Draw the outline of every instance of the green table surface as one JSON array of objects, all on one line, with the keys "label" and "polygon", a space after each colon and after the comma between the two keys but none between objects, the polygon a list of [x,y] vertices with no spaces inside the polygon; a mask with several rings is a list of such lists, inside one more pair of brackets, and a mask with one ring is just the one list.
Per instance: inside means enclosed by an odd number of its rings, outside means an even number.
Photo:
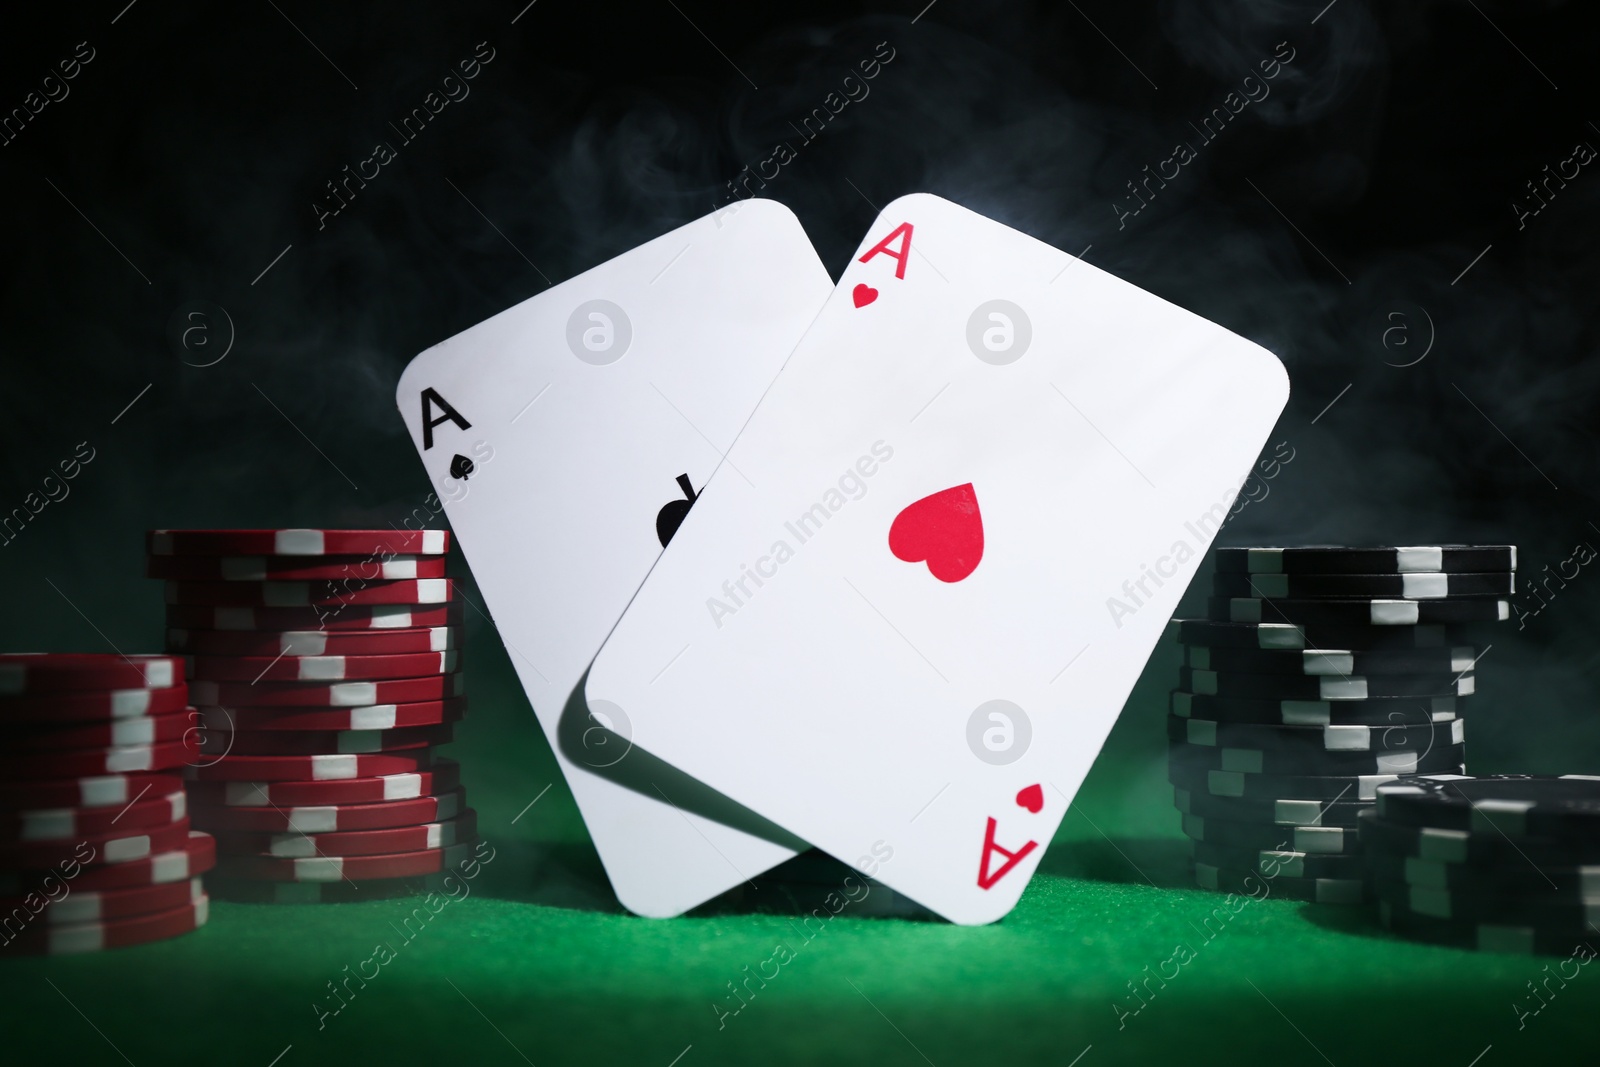
[{"label": "green table surface", "polygon": [[[465,898],[442,909],[407,940],[399,931],[415,900],[308,906],[214,903],[209,925],[197,933],[148,947],[56,959],[0,958],[5,1063],[98,1064],[539,1064],[938,1064],[1365,1063],[1375,1059],[1446,1064],[1558,1063],[1593,1046],[1600,973],[1568,962],[1563,982],[1558,959],[1488,954],[1402,942],[1384,933],[1367,910],[1271,900],[1253,902],[1222,922],[1212,916],[1224,898],[1193,887],[1164,769],[1164,693],[1174,680],[1178,653],[1169,641],[1158,649],[1018,908],[988,928],[842,914],[802,936],[799,911],[769,890],[724,900],[672,921],[635,918],[616,905],[573,803],[491,628],[473,625],[467,666],[472,709],[452,749],[495,855]],[[337,1014],[320,1017],[336,984],[385,942],[395,955]],[[782,943],[792,958],[735,1013],[728,992]],[[1169,980],[1150,979],[1143,1004],[1132,993],[1183,945],[1193,953]]]}]

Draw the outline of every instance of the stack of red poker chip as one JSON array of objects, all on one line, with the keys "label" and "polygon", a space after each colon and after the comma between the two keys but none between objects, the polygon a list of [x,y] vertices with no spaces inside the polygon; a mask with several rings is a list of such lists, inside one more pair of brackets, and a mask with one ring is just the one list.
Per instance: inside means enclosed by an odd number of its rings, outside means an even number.
[{"label": "stack of red poker chip", "polygon": [[456,763],[435,755],[467,711],[460,670],[461,608],[444,565],[450,537],[443,531],[278,530],[151,531],[148,574],[166,580],[168,649],[186,655],[202,737],[197,764],[186,770],[193,823],[216,836],[219,859],[210,890],[220,897],[243,900],[356,900],[389,896],[468,857],[476,840],[476,814],[467,806]]},{"label": "stack of red poker chip", "polygon": [[16,954],[62,954],[136,945],[184,934],[206,923],[209,902],[198,877],[215,863],[213,837],[191,829],[181,769],[197,757],[198,735],[180,658],[168,656],[0,654],[0,719],[8,740],[0,759],[0,941],[0,951]]}]

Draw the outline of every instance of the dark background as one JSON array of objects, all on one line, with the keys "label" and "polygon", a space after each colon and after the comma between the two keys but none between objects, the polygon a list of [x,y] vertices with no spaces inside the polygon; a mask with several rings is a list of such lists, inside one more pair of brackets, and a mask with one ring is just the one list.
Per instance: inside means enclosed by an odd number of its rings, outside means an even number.
[{"label": "dark background", "polygon": [[[429,489],[392,404],[393,382],[413,353],[726,201],[729,180],[761,158],[886,40],[896,58],[764,190],[794,209],[835,274],[880,204],[917,189],[938,193],[1050,242],[1269,346],[1290,368],[1294,394],[1275,436],[1295,457],[1225,531],[1221,543],[1513,541],[1530,577],[1600,540],[1594,436],[1597,164],[1590,164],[1520,231],[1512,204],[1582,140],[1596,146],[1592,17],[1582,4],[1289,2],[1009,4],[956,0],[894,4],[536,3],[202,5],[110,2],[8,11],[0,38],[0,108],[8,113],[84,40],[96,56],[0,153],[3,246],[0,512],[22,507],[83,441],[96,458],[0,550],[5,596],[0,648],[148,651],[161,644],[159,585],[142,578],[142,530],[158,526],[390,526],[422,506]],[[1482,667],[1474,770],[1599,770],[1594,639],[1600,584],[1587,567],[1496,632]],[[1215,106],[1285,40],[1295,55],[1270,88],[1122,229],[1113,205]],[[483,41],[495,57],[411,144],[391,128]],[[312,204],[382,139],[400,156],[320,230]],[[509,690],[498,717],[538,748],[527,709]],[[490,628],[476,620],[477,663],[504,671]],[[179,321],[202,328],[179,343]]]}]

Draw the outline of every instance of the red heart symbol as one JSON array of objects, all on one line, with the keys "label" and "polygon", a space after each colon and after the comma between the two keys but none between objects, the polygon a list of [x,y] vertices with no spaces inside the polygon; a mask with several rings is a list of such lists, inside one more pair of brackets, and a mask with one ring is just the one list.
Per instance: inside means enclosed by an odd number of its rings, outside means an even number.
[{"label": "red heart symbol", "polygon": [[880,291],[861,282],[854,287],[852,294],[855,307],[859,308],[871,303],[877,299]]},{"label": "red heart symbol", "polygon": [[1041,811],[1044,801],[1041,786],[1036,783],[1021,790],[1016,796],[1016,803],[1030,812],[1036,814]]},{"label": "red heart symbol", "polygon": [[926,561],[930,573],[943,582],[956,583],[968,577],[981,562],[984,545],[982,521],[973,486],[968,482],[925,497],[904,508],[893,521],[889,533],[889,547],[897,558],[912,563]]}]

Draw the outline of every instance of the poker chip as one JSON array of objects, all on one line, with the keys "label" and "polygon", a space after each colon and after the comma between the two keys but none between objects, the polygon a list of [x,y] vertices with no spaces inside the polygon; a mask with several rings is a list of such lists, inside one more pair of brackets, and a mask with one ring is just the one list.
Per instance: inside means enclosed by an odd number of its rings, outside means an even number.
[{"label": "poker chip", "polygon": [[215,841],[208,833],[190,830],[186,844],[170,851],[123,863],[89,866],[65,861],[51,872],[0,872],[0,896],[23,896],[36,893],[48,894],[61,885],[70,886],[70,892],[100,891],[185,881],[212,869],[216,859]]},{"label": "poker chip", "polygon": [[346,579],[312,582],[269,581],[263,582],[167,582],[165,602],[169,605],[233,606],[246,607],[330,607],[445,604],[454,600],[453,582],[448,577],[410,580],[366,582]]},{"label": "poker chip", "polygon": [[472,858],[474,847],[471,843],[442,848],[367,856],[293,858],[253,856],[227,856],[216,866],[220,876],[261,881],[307,882],[332,882],[349,880],[358,884],[369,879],[405,878],[438,873]]},{"label": "poker chip", "polygon": [[41,896],[0,898],[0,912],[15,919],[19,911],[36,915],[38,920],[52,925],[90,923],[129,918],[178,908],[198,900],[204,893],[202,880],[198,877],[183,881],[102,891],[73,891],[57,899]]},{"label": "poker chip", "polygon": [[426,770],[333,781],[283,780],[196,781],[189,786],[191,806],[197,810],[203,806],[280,807],[286,809],[302,806],[367,804],[437,795],[458,788],[460,784],[460,768],[456,761],[440,757]]},{"label": "poker chip", "polygon": [[1252,896],[1258,899],[1278,898],[1318,903],[1347,905],[1364,903],[1368,898],[1366,885],[1361,878],[1300,878],[1277,872],[1272,878],[1254,870],[1219,867],[1197,861],[1194,866],[1197,884],[1206,889]]},{"label": "poker chip", "polygon": [[1583,775],[1543,776],[1498,775],[1485,777],[1427,776],[1412,778],[1378,791],[1377,813],[1384,819],[1403,825],[1499,834],[1509,838],[1544,837],[1559,839],[1600,841],[1600,777]]},{"label": "poker chip", "polygon": [[1395,780],[1399,774],[1351,775],[1275,775],[1204,769],[1169,761],[1168,774],[1169,783],[1194,795],[1264,799],[1344,800],[1375,800],[1377,785]]},{"label": "poker chip", "polygon": [[352,904],[417,896],[443,888],[443,876],[429,876],[378,881],[364,881],[359,886],[346,882],[268,882],[220,878],[208,878],[208,893],[216,900],[230,902],[285,905],[306,904]]},{"label": "poker chip", "polygon": [[384,730],[310,731],[206,731],[201,746],[202,756],[296,755],[301,754],[357,754],[408,751],[448,744],[453,740],[453,725],[442,725]]},{"label": "poker chip", "polygon": [[183,664],[178,658],[170,656],[124,656],[112,654],[0,654],[0,696],[35,695],[62,691],[101,690],[171,687],[183,683]]},{"label": "poker chip", "polygon": [[9,869],[53,869],[75,858],[81,863],[118,864],[141,859],[183,847],[190,829],[188,818],[181,818],[167,826],[149,829],[116,829],[109,835],[60,840],[0,841],[0,866]]},{"label": "poker chip", "polygon": [[165,617],[167,627],[189,630],[236,631],[316,631],[336,633],[412,629],[461,625],[463,613],[459,602],[423,606],[389,605],[306,607],[240,607],[201,605],[167,605]]},{"label": "poker chip", "polygon": [[1300,623],[1349,625],[1400,626],[1504,621],[1510,617],[1510,601],[1502,599],[1412,600],[1390,599],[1267,599],[1244,597],[1210,597],[1207,602],[1207,613],[1212,620],[1253,623],[1292,620]]},{"label": "poker chip", "polygon": [[1170,713],[1182,717],[1246,724],[1308,726],[1335,725],[1363,725],[1377,727],[1448,722],[1457,718],[1466,702],[1453,697],[1406,698],[1372,698],[1356,701],[1282,700],[1203,696],[1175,689],[1170,696]]},{"label": "poker chip", "polygon": [[442,701],[350,707],[240,707],[228,708],[205,706],[197,708],[202,726],[208,731],[322,731],[385,730],[453,723],[465,717],[467,701],[460,697]]},{"label": "poker chip", "polygon": [[0,778],[45,780],[155,771],[182,767],[195,758],[196,746],[185,741],[146,745],[129,745],[13,754],[9,752],[0,759]]},{"label": "poker chip", "polygon": [[65,807],[86,808],[122,807],[148,796],[163,796],[184,790],[184,782],[177,772],[162,773],[130,773],[41,781],[0,782],[0,807],[9,810]]},{"label": "poker chip", "polygon": [[1492,923],[1444,920],[1416,914],[1387,901],[1379,900],[1379,920],[1386,929],[1409,938],[1441,944],[1499,953],[1557,955],[1568,956],[1586,950],[1594,936],[1593,927],[1582,923],[1554,922],[1547,924]]},{"label": "poker chip", "polygon": [[1231,821],[1186,814],[1181,824],[1184,834],[1192,840],[1232,848],[1244,848],[1256,850],[1279,850],[1311,854],[1353,854],[1360,851],[1357,829],[1328,826],[1288,826]]},{"label": "poker chip", "polygon": [[1288,775],[1321,773],[1343,775],[1363,775],[1441,773],[1453,772],[1464,760],[1464,745],[1436,745],[1428,750],[1405,749],[1364,752],[1350,752],[1303,748],[1222,747],[1176,742],[1169,747],[1169,760],[1174,766],[1260,775]]},{"label": "poker chip", "polygon": [[1362,816],[1359,828],[1362,838],[1373,849],[1392,855],[1444,863],[1492,865],[1508,864],[1579,866],[1600,863],[1600,836],[1584,840],[1524,837],[1510,838],[1496,831],[1476,831],[1402,825],[1382,819],[1375,810]]},{"label": "poker chip", "polygon": [[198,705],[243,706],[293,706],[348,707],[437,701],[460,696],[465,686],[459,672],[441,675],[372,681],[354,681],[331,683],[289,682],[234,683],[197,680],[190,687],[191,698]]},{"label": "poker chip", "polygon": [[352,831],[290,832],[272,834],[217,832],[218,849],[230,859],[254,857],[288,858],[353,857],[407,853],[440,849],[476,840],[477,815],[470,807],[453,820],[404,826]]},{"label": "poker chip", "polygon": [[1179,689],[1198,695],[1235,697],[1249,699],[1282,699],[1336,701],[1407,697],[1466,696],[1475,692],[1475,676],[1472,672],[1461,675],[1444,674],[1353,676],[1299,676],[1283,674],[1247,674],[1206,670],[1183,667],[1179,669]]},{"label": "poker chip", "polygon": [[1434,599],[1468,597],[1511,596],[1516,592],[1514,572],[1406,572],[1395,574],[1318,574],[1313,573],[1241,574],[1219,573],[1214,576],[1213,593],[1220,597],[1286,598],[1371,597],[1410,599]]},{"label": "poker chip", "polygon": [[63,807],[23,810],[0,810],[0,841],[59,841],[109,835],[119,831],[132,832],[169,826],[187,817],[187,795],[181,789],[165,795],[144,793],[143,798],[124,805],[93,808]]},{"label": "poker chip", "polygon": [[229,755],[208,764],[184,767],[187,780],[201,782],[290,782],[295,781],[318,782],[380,777],[426,771],[431,764],[431,750],[421,750],[417,752],[366,754],[338,754],[243,756]]},{"label": "poker chip", "polygon": [[1510,864],[1488,865],[1447,863],[1410,856],[1392,855],[1369,848],[1365,851],[1371,878],[1432,889],[1515,897],[1548,897],[1580,902],[1600,899],[1600,865]]},{"label": "poker chip", "polygon": [[147,535],[147,552],[152,556],[193,555],[238,556],[354,556],[382,558],[387,555],[443,555],[449,551],[450,533],[440,530],[405,531],[397,530],[334,530],[290,529],[286,530],[151,530]]},{"label": "poker chip", "polygon": [[1476,647],[1470,645],[1417,649],[1305,649],[1263,650],[1189,645],[1184,648],[1184,666],[1195,669],[1250,675],[1366,676],[1443,674],[1453,677],[1474,668],[1477,657]]},{"label": "poker chip", "polygon": [[1456,746],[1464,743],[1464,721],[1459,719],[1437,724],[1379,726],[1349,725],[1300,726],[1240,724],[1174,716],[1168,716],[1168,740],[1194,745],[1272,749],[1295,749],[1307,751],[1314,757],[1316,752],[1426,752],[1437,746]]},{"label": "poker chip", "polygon": [[1174,803],[1180,813],[1211,819],[1283,826],[1329,826],[1355,829],[1359,813],[1372,807],[1370,801],[1336,801],[1277,799],[1260,800],[1248,798],[1220,797],[1198,794],[1174,788]]},{"label": "poker chip", "polygon": [[1303,852],[1289,849],[1234,847],[1199,841],[1193,841],[1194,861],[1223,869],[1254,871],[1275,877],[1310,878],[1330,878],[1359,881],[1365,877],[1364,858],[1360,855],[1331,855]]},{"label": "poker chip", "polygon": [[193,658],[191,677],[204,680],[241,682],[376,680],[410,678],[449,673],[457,669],[459,654],[455,651],[389,655],[281,655],[270,657],[236,656],[201,656]]},{"label": "poker chip", "polygon": [[1398,650],[1448,647],[1452,644],[1447,627],[1438,625],[1420,625],[1402,628],[1381,628],[1364,625],[1308,625],[1287,621],[1231,622],[1198,619],[1177,620],[1179,640],[1185,644],[1216,649],[1222,648],[1271,651],[1323,649],[1370,650]]},{"label": "poker chip", "polygon": [[71,722],[95,722],[174,713],[184,710],[188,702],[187,685],[180,684],[161,688],[130,688],[60,692],[30,697],[0,697],[0,722],[27,725],[55,725]]},{"label": "poker chip", "polygon": [[1500,923],[1521,923],[1568,927],[1594,925],[1600,929],[1600,898],[1574,899],[1552,894],[1531,893],[1523,895],[1466,890],[1436,889],[1409,885],[1403,882],[1375,880],[1373,884],[1374,896],[1404,911],[1419,916],[1458,921]]},{"label": "poker chip", "polygon": [[185,581],[217,581],[240,582],[350,580],[361,582],[442,578],[447,573],[445,556],[390,556],[352,555],[315,557],[186,555],[188,556],[148,556],[146,575],[152,578]]},{"label": "poker chip", "polygon": [[198,726],[199,720],[191,708],[176,713],[133,717],[61,726],[32,726],[12,730],[6,735],[4,751],[8,754],[55,751],[61,749],[100,748],[156,745],[182,741],[187,733]]},{"label": "poker chip", "polygon": [[1307,546],[1285,547],[1218,548],[1215,554],[1217,571],[1231,573],[1397,574],[1419,572],[1480,572],[1515,571],[1517,567],[1516,545],[1487,546],[1443,545],[1437,546],[1386,547]]},{"label": "poker chip", "polygon": [[310,834],[381,829],[447,821],[457,817],[465,807],[465,790],[456,789],[440,795],[371,803],[290,807],[272,806],[233,806],[196,804],[192,817],[194,826],[208,831],[265,834],[297,832]]},{"label": "poker chip", "polygon": [[191,932],[206,924],[209,916],[209,898],[202,894],[196,901],[169,910],[126,918],[76,924],[33,926],[25,929],[6,945],[8,951],[33,955],[66,955],[129,947],[167,939]]},{"label": "poker chip", "polygon": [[455,627],[438,626],[429,628],[388,630],[375,633],[307,631],[259,632],[248,631],[167,630],[167,646],[174,650],[201,656],[326,656],[398,655],[447,651],[459,648],[463,631]]}]

